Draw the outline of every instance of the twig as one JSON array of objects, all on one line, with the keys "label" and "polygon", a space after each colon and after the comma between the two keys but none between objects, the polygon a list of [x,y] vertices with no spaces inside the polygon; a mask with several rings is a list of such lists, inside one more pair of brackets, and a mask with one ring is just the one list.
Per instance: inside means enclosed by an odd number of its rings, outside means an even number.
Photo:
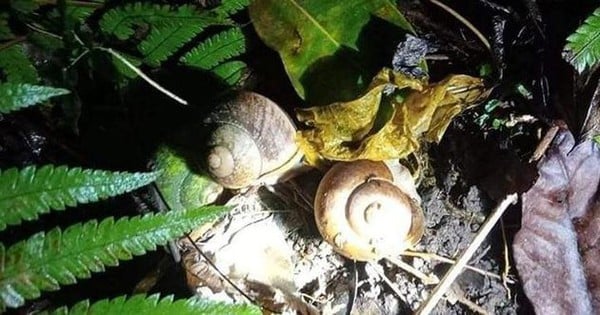
[{"label": "twig", "polygon": [[97,47],[95,49],[107,52],[112,55],[118,59],[124,64],[152,86],[164,94],[178,102],[184,105],[188,105],[188,102],[169,91],[150,78],[146,75],[134,65],[130,63],[127,59],[112,49],[111,48]]},{"label": "twig", "polygon": [[383,272],[383,270],[379,269],[382,267],[381,266],[374,262],[369,262],[368,264],[370,265],[379,276],[392,290],[398,297],[398,298],[402,298],[402,294],[399,290],[391,281]]},{"label": "twig", "polygon": [[457,12],[443,3],[437,0],[428,0],[432,3],[440,7],[446,11],[453,16],[462,23],[474,33],[487,49],[491,51],[491,46],[489,42],[481,32],[465,18]]},{"label": "twig", "polygon": [[410,273],[416,277],[422,280],[422,282],[426,285],[436,284],[439,283],[439,279],[434,275],[427,275],[401,260],[394,257],[385,257],[385,259],[386,259],[400,268]]},{"label": "twig", "polygon": [[12,46],[20,43],[25,41],[26,40],[26,36],[20,36],[0,45],[0,51],[1,51],[8,48]]},{"label": "twig", "polygon": [[[449,258],[433,253],[425,253],[409,251],[403,251],[402,255],[414,257],[417,257],[428,260],[437,260],[446,263],[450,264],[454,264],[457,262],[453,259]],[[491,272],[469,265],[465,265],[465,268],[478,273],[482,275],[497,279],[502,280],[501,276]]]},{"label": "twig", "polygon": [[504,223],[502,219],[501,218],[500,223],[502,233],[504,258],[504,266],[502,274],[502,283],[507,292],[507,296],[510,301],[511,298],[511,291],[508,285],[509,282],[511,281],[509,277],[510,270],[511,268],[509,258],[507,240]]},{"label": "twig", "polygon": [[549,147],[558,132],[560,128],[559,126],[555,125],[550,128],[546,133],[536,148],[534,152],[529,160],[530,163],[535,162],[542,158],[546,151]]},{"label": "twig", "polygon": [[417,310],[416,314],[423,315],[430,314],[433,309],[454,281],[459,275],[464,267],[471,258],[508,207],[518,200],[518,195],[515,193],[509,195],[501,202],[484,223],[471,243],[456,262],[447,273],[442,280],[436,287],[425,303]]}]

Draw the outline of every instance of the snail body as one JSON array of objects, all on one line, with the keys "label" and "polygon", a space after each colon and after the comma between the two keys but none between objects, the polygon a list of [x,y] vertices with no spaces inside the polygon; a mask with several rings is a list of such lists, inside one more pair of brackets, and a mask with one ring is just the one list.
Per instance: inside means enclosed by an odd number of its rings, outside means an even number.
[{"label": "snail body", "polygon": [[269,99],[257,93],[243,91],[238,93],[232,98],[218,105],[205,121],[211,130],[206,142],[208,150],[204,158],[204,164],[210,176],[226,188],[236,189],[246,187],[254,184],[267,183],[274,181],[300,161],[302,155],[295,142],[296,127],[290,117],[275,103]]},{"label": "snail body", "polygon": [[314,206],[316,225],[326,241],[339,253],[354,260],[365,261],[377,260],[381,258],[395,256],[418,242],[423,234],[424,226],[424,218],[414,186],[410,190],[410,183],[395,184],[392,173],[385,163],[365,160],[336,164],[325,174],[318,187]]}]

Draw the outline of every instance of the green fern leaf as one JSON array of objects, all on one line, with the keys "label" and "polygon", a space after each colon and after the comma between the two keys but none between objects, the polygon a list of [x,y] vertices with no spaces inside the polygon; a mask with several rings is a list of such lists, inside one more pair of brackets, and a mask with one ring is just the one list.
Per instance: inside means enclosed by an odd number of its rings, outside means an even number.
[{"label": "green fern leaf", "polygon": [[564,50],[565,59],[575,67],[577,71],[581,73],[583,71],[587,68],[596,65],[600,59],[600,7],[592,13],[576,31],[567,38],[567,43]]},{"label": "green fern leaf", "polygon": [[161,299],[157,293],[151,296],[137,295],[127,298],[122,296],[111,300],[105,299],[92,304],[87,300],[78,303],[69,310],[64,307],[56,310],[49,314],[56,315],[99,314],[109,315],[132,314],[179,314],[183,315],[210,314],[220,314],[257,315],[261,314],[260,309],[256,306],[244,304],[228,304],[203,300],[198,298],[192,298],[185,300],[173,300],[173,296],[168,296]]},{"label": "green fern leaf", "polygon": [[226,15],[231,15],[236,13],[244,9],[249,5],[250,1],[251,0],[223,0],[221,4],[216,9]]},{"label": "green fern leaf", "polygon": [[229,25],[233,23],[225,16],[212,11],[201,11],[190,5],[185,5],[174,8],[167,6],[160,6],[147,3],[133,3],[109,11],[101,18],[100,23],[101,28],[104,33],[113,35],[122,40],[128,39],[135,34],[137,27],[144,25],[149,27],[149,33],[143,41],[139,44],[138,49],[144,56],[144,60],[148,65],[156,66],[169,57],[209,25]]},{"label": "green fern leaf", "polygon": [[92,272],[104,271],[105,266],[117,266],[120,260],[128,260],[135,256],[143,255],[150,250],[155,250],[157,245],[163,245],[169,240],[179,236],[197,226],[212,220],[228,210],[224,207],[205,207],[187,211],[173,211],[121,219],[116,221],[111,217],[99,223],[95,220],[82,224],[76,224],[67,228],[64,232],[58,227],[46,233],[41,232],[34,235],[27,240],[19,242],[6,250],[0,244],[0,304],[10,307],[18,307],[24,304],[25,300],[39,297],[42,291],[57,291],[61,285],[74,284],[78,279],[89,278]]},{"label": "green fern leaf", "polygon": [[0,51],[0,69],[4,74],[7,80],[8,81],[14,83],[30,83],[34,84],[38,82],[39,79],[36,70],[26,54],[22,45],[14,45]]},{"label": "green fern leaf", "polygon": [[206,25],[196,24],[197,25],[191,24],[187,25],[178,23],[164,26],[153,29],[143,42],[138,46],[138,50],[144,55],[144,62],[151,66],[158,66],[185,44],[201,32]]},{"label": "green fern leaf", "polygon": [[183,56],[180,60],[184,64],[206,70],[213,68],[225,60],[238,56],[245,52],[245,38],[242,32],[239,28],[233,28],[217,34],[207,39],[199,45]]},{"label": "green fern leaf", "polygon": [[11,0],[10,3],[11,6],[14,10],[19,11],[23,13],[30,13],[38,9],[40,5],[38,1],[30,0]]},{"label": "green fern leaf", "polygon": [[1,13],[0,14],[0,40],[8,40],[14,38],[14,36],[8,25],[8,13],[4,12],[3,12]]},{"label": "green fern leaf", "polygon": [[103,7],[105,0],[91,0],[93,1],[81,2],[66,1],[65,6],[65,19],[71,23],[82,23],[97,10]]},{"label": "green fern leaf", "polygon": [[69,91],[64,89],[45,86],[40,86],[25,84],[3,83],[5,84],[0,84],[0,113],[7,113],[45,101],[53,97],[70,93]]},{"label": "green fern leaf", "polygon": [[247,69],[247,67],[245,63],[241,61],[234,60],[219,65],[211,70],[212,73],[219,78],[224,82],[231,86],[235,85],[240,82],[241,79]]},{"label": "green fern leaf", "polygon": [[92,202],[128,192],[152,182],[156,177],[157,173],[129,173],[94,170],[47,165],[40,168],[30,166],[20,170],[13,168],[0,173],[0,230],[5,229],[7,225],[19,224],[23,220],[34,220],[41,214],[46,213],[50,210],[64,210],[66,206],[74,206],[79,203]]}]

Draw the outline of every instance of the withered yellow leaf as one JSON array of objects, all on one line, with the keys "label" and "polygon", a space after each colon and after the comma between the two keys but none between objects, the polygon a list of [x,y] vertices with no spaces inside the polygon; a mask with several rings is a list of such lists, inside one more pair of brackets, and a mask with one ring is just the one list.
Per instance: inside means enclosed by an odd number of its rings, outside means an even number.
[{"label": "withered yellow leaf", "polygon": [[[297,110],[298,119],[311,128],[298,132],[297,141],[303,151],[308,164],[316,165],[325,160],[350,161],[359,159],[384,160],[405,157],[419,148],[419,141],[439,142],[453,118],[466,108],[480,101],[487,93],[481,79],[464,75],[452,75],[437,83],[428,85],[424,82],[396,73],[389,69],[383,69],[372,81],[368,91],[356,100],[335,103],[325,106]],[[384,92],[393,88],[410,90],[401,101],[392,101],[393,112],[389,119],[376,131],[374,127]]]}]

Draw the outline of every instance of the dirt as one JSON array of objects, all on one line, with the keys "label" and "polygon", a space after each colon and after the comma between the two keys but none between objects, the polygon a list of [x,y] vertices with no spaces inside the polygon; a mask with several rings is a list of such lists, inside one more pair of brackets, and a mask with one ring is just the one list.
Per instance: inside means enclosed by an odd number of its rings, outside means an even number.
[{"label": "dirt", "polygon": [[[200,295],[207,298],[240,302],[248,302],[240,292],[250,295],[251,299],[278,311],[309,314],[318,311],[327,314],[408,314],[416,310],[427,298],[435,285],[428,285],[386,260],[375,263],[354,262],[334,252],[331,246],[323,241],[316,228],[312,212],[312,199],[321,173],[314,171],[288,183],[251,190],[233,198],[230,204],[238,204],[233,212],[198,239],[197,246],[236,284],[238,290],[228,284],[197,254],[197,250],[185,239],[182,244],[185,267],[197,276],[188,274],[188,283]],[[418,252],[434,254],[450,258],[457,258],[469,244],[495,204],[487,193],[467,179],[465,166],[478,167],[475,163],[466,162],[452,147],[454,141],[450,139],[440,145],[447,151],[431,150],[430,164],[419,189],[426,220],[425,234],[414,250]],[[439,314],[469,314],[474,313],[513,314],[528,309],[519,305],[522,295],[513,270],[509,270],[507,279],[501,276],[512,263],[504,258],[505,246],[510,249],[510,239],[504,240],[501,228],[497,227],[478,250],[469,265],[494,275],[484,275],[468,270],[463,272],[433,312]],[[414,257],[402,257],[404,261],[425,274],[433,274],[441,279],[450,267],[448,263]],[[458,123],[450,133],[456,137],[465,132]],[[268,289],[255,290],[256,283],[265,284]],[[236,258],[227,257],[228,248],[234,251]],[[475,136],[460,138],[467,141],[479,138]],[[513,233],[509,228],[504,228],[505,233]],[[498,179],[498,186],[506,186]],[[381,279],[382,272],[388,280]],[[234,237],[246,233],[246,237]],[[201,278],[210,280],[197,281]]]}]

